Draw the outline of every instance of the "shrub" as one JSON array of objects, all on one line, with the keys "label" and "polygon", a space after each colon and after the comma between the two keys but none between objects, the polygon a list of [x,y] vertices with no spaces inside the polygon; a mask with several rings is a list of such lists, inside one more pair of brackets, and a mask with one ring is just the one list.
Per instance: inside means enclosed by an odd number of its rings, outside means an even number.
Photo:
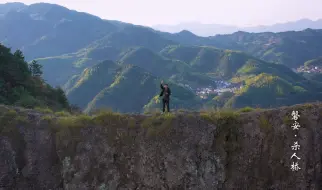
[{"label": "shrub", "polygon": [[113,112],[109,110],[100,110],[100,111],[96,113],[97,114],[93,116],[93,120],[96,124],[105,126],[108,125],[112,125],[110,124],[116,125],[121,123],[123,118],[124,120],[126,116],[119,113]]},{"label": "shrub", "polygon": [[52,124],[54,121],[54,117],[50,115],[45,115],[41,117],[41,121],[44,121],[48,124]]},{"label": "shrub", "polygon": [[35,110],[42,113],[48,114],[52,114],[54,112],[49,108],[36,107]]},{"label": "shrub", "polygon": [[84,127],[88,125],[93,124],[93,120],[92,116],[86,115],[82,114],[84,115],[72,116],[62,117],[58,118],[57,123],[61,128],[76,127]]},{"label": "shrub", "polygon": [[215,124],[223,124],[228,123],[232,121],[236,121],[239,115],[240,114],[236,112],[231,110],[217,110],[219,111],[211,112],[201,112],[200,114],[201,118],[202,118],[211,122]]},{"label": "shrub", "polygon": [[184,109],[178,109],[177,112],[181,113],[190,112],[188,110]]},{"label": "shrub", "polygon": [[70,116],[72,115],[68,112],[64,111],[59,111],[61,112],[56,112],[55,115],[59,117],[65,117]]},{"label": "shrub", "polygon": [[143,112],[145,113],[143,114],[149,115],[150,114],[154,115],[160,113],[160,109],[156,108],[152,108]]},{"label": "shrub", "polygon": [[34,107],[39,105],[39,101],[37,99],[30,95],[24,95],[26,96],[21,96],[21,98],[14,104],[17,106],[19,106],[27,108],[34,108]]},{"label": "shrub", "polygon": [[246,107],[242,108],[238,111],[241,112],[249,112],[254,111],[254,109],[250,107]]}]

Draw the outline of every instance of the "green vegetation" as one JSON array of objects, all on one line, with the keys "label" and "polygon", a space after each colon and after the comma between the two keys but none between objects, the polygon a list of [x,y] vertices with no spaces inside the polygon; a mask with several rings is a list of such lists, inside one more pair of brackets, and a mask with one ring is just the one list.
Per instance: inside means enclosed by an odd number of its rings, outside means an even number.
[{"label": "green vegetation", "polygon": [[[198,97],[197,98],[193,92],[181,86],[177,85],[174,83],[170,82],[169,85],[171,89],[171,91],[176,92],[171,95],[170,100],[170,110],[174,111],[175,110],[184,109],[197,110],[202,107],[202,102]],[[153,110],[161,110],[161,105],[162,107],[161,100],[159,96],[160,95],[155,95],[154,97],[150,99],[146,105],[144,107],[144,112],[150,112]]]},{"label": "green vegetation", "polygon": [[148,49],[144,48],[138,47],[126,53],[119,61],[123,64],[132,64],[139,67],[143,68],[148,72],[149,72],[155,76],[160,77],[170,77],[171,75],[187,71],[190,71],[190,66],[184,62],[177,60],[167,59],[155,53]]},{"label": "green vegetation", "polygon": [[[115,64],[108,62],[112,69],[101,67],[103,68],[97,69],[97,65],[92,68],[85,69],[81,75],[74,77],[78,80],[73,80],[74,87],[67,89],[69,99],[73,104],[77,104],[89,111],[100,107],[113,107],[113,109],[122,112],[150,112],[161,106],[161,103],[155,95],[158,91],[157,81],[154,75],[168,78],[175,91],[171,100],[171,107],[175,109],[187,108],[197,110],[203,106],[210,107],[236,107],[238,108],[247,106],[258,107],[266,107],[283,105],[283,103],[292,104],[299,100],[303,102],[306,101],[305,94],[317,91],[316,86],[322,86],[313,82],[312,83],[302,76],[298,75],[285,66],[265,62],[237,51],[223,50],[211,47],[203,46],[169,46],[161,51],[162,55],[169,58],[167,59],[162,57],[145,48],[132,48],[125,52],[120,60],[119,64]],[[213,80],[222,79],[229,79],[234,83],[245,83],[244,87],[235,93],[224,93],[203,105],[202,101],[197,98],[193,93],[183,87],[177,87],[176,83],[183,84],[187,84],[193,87],[213,85]],[[119,105],[112,105],[116,102],[122,102],[124,98],[121,100],[125,93],[133,93],[137,89],[143,89],[148,89],[139,97],[149,97],[148,100],[145,98],[140,105],[133,105],[131,101],[127,102],[125,106]],[[152,83],[148,86],[143,85],[138,81],[145,80],[145,73],[151,73],[150,77],[153,78],[156,88]],[[135,76],[126,70],[134,70],[129,64],[133,64],[138,67],[144,68]],[[262,95],[267,95],[266,93],[270,94],[269,98],[263,102]],[[129,84],[132,78],[136,78],[137,84]],[[307,99],[310,100],[319,96],[315,93]],[[178,62],[180,66],[169,67],[166,65],[176,65]],[[184,57],[187,52],[190,52],[188,57]],[[131,105],[131,109],[125,108]]]},{"label": "green vegetation", "polygon": [[299,73],[301,74],[306,78],[311,81],[316,81],[314,82],[321,83],[322,81],[322,73]]},{"label": "green vegetation", "polygon": [[1,52],[0,60],[1,64],[0,69],[0,104],[14,105],[23,107],[30,108],[40,107],[45,108],[49,107],[56,110],[67,109],[69,108],[69,105],[62,89],[58,88],[53,88],[42,80],[41,75],[42,74],[41,67],[35,60],[29,65],[24,59],[22,52],[18,50],[13,54],[10,51],[10,49],[0,44],[0,54]]},{"label": "green vegetation", "polygon": [[[64,88],[67,92],[67,96],[70,102],[79,106],[87,112],[104,107],[110,107],[114,110],[122,112],[150,112],[161,107],[161,103],[156,95],[158,92],[158,80],[156,76],[169,79],[170,85],[174,93],[171,99],[171,107],[175,109],[190,109],[197,110],[204,106],[209,107],[234,107],[239,108],[247,106],[256,107],[266,107],[286,105],[314,100],[320,97],[318,93],[322,85],[317,82],[311,82],[304,77],[293,72],[285,66],[266,62],[253,57],[241,52],[228,50],[224,50],[206,46],[183,46],[173,45],[165,48],[160,52],[161,56],[146,48],[141,47],[124,49],[122,52],[118,51],[120,59],[117,64],[111,61],[103,61],[91,67],[87,67],[79,74],[70,76],[70,79],[65,83]],[[210,101],[204,103],[191,92],[183,87],[178,87],[178,85],[187,84],[194,88],[202,86],[215,86],[213,81],[220,79],[229,80],[234,83],[239,84],[244,83],[244,87],[235,93],[227,92],[215,97]],[[268,94],[271,95],[263,100],[261,97]],[[91,48],[87,51],[92,52],[96,49]],[[125,98],[125,94],[134,98]],[[82,53],[86,57],[88,53]],[[309,97],[305,94],[311,94]]]},{"label": "green vegetation", "polygon": [[306,67],[313,67],[317,66],[321,67],[322,65],[322,57],[318,57],[320,58],[313,59],[305,62],[304,65]]},{"label": "green vegetation", "polygon": [[46,108],[36,107],[35,106],[34,110],[38,111],[38,112],[47,114],[51,114],[54,112],[50,109],[45,107]]},{"label": "green vegetation", "polygon": [[81,75],[77,77],[77,80],[74,80],[72,85],[71,83],[68,90],[67,88],[67,96],[69,100],[72,104],[76,104],[82,108],[86,107],[89,102],[92,101],[95,96],[103,89],[107,86],[112,84],[115,76],[120,69],[121,68],[114,63],[110,61],[105,61],[92,66],[94,67],[84,69]]},{"label": "green vegetation", "polygon": [[[322,51],[316,51],[316,49],[320,49],[322,47],[319,41],[322,40],[320,30],[315,30],[307,29],[307,30],[296,32],[292,31],[288,32],[283,32],[275,34],[273,33],[261,33],[257,34],[247,33],[235,33],[228,37],[239,37],[243,36],[239,42],[239,49],[266,61],[273,62],[285,65],[291,68],[296,68],[301,65],[307,60],[321,56]],[[314,38],[305,38],[306,35],[312,36]]]},{"label": "green vegetation", "polygon": [[148,136],[155,135],[161,135],[165,133],[166,132],[168,132],[173,124],[174,118],[175,120],[175,115],[174,115],[170,113],[165,113],[167,114],[159,115],[152,115],[152,116],[147,118],[143,121],[141,125],[142,127],[147,129],[147,134]]},{"label": "green vegetation", "polygon": [[214,97],[213,99],[206,103],[206,107],[213,107],[218,108],[225,107],[226,103],[234,96],[234,93],[232,92],[225,92],[221,94]]},{"label": "green vegetation", "polygon": [[[280,63],[292,68],[301,65],[308,60],[314,59],[321,56],[321,30],[316,30],[308,29],[303,31],[293,32],[295,31],[276,33],[256,33],[238,32],[227,35],[220,35],[209,37],[200,37],[193,34],[188,31],[181,32],[177,34],[172,34],[155,31],[150,28],[123,23],[103,20],[91,15],[69,10],[63,7],[52,9],[50,7],[60,7],[56,5],[46,4],[42,4],[41,6],[33,5],[23,7],[23,11],[13,10],[17,16],[28,17],[22,21],[15,19],[10,19],[10,14],[5,14],[1,27],[7,30],[0,34],[0,40],[12,45],[16,48],[25,47],[25,54],[27,54],[29,59],[58,56],[85,49],[87,54],[82,60],[93,59],[97,61],[102,61],[108,59],[115,61],[120,58],[121,52],[130,47],[144,47],[157,52],[169,45],[185,44],[186,45],[201,45],[214,46],[219,48],[239,50],[246,52],[258,58],[271,62]],[[191,62],[199,52],[192,47],[191,48],[179,50],[181,55],[178,60],[185,62]],[[33,15],[37,15],[47,23],[41,24],[32,18]],[[173,48],[169,48],[165,52],[170,54]],[[205,50],[202,54],[210,55]],[[51,13],[58,17],[50,17]],[[201,59],[195,63],[202,63]],[[48,10],[53,11],[47,15]],[[26,26],[30,27],[26,30]]]},{"label": "green vegetation", "polygon": [[268,130],[272,129],[272,126],[269,122],[269,121],[265,116],[261,115],[259,119],[260,124],[259,122],[259,124],[260,128],[267,131]]},{"label": "green vegetation", "polygon": [[[282,64],[290,68],[296,68],[303,64],[307,60],[315,59],[322,55],[321,36],[322,30],[317,30],[308,29],[301,31],[294,31],[275,33],[266,32],[260,33],[236,32],[232,34],[212,36],[210,37],[200,37],[193,35],[187,38],[182,37],[185,35],[180,33],[176,34],[162,34],[165,38],[187,45],[201,45],[214,46],[220,48],[238,50],[245,52],[257,58],[270,62]],[[185,56],[185,60],[190,60],[195,51],[191,47]],[[306,37],[310,35],[310,38]]]},{"label": "green vegetation", "polygon": [[[191,94],[188,89],[180,90],[174,89],[171,107],[175,109],[192,109],[197,110],[203,107],[272,107],[317,100],[321,100],[322,84],[321,75],[302,76],[293,72],[290,68],[295,68],[307,61],[304,65],[319,65],[321,61],[322,49],[321,30],[307,30],[296,32],[268,33],[257,33],[238,32],[228,35],[220,35],[209,37],[200,37],[186,31],[175,34],[163,33],[150,28],[112,21],[102,20],[94,16],[69,10],[58,5],[42,4],[22,7],[23,11],[12,10],[15,15],[26,18],[23,23],[18,19],[11,19],[11,14],[4,13],[1,23],[4,32],[0,33],[0,41],[7,43],[15,49],[23,49],[28,61],[34,59],[38,62],[30,62],[31,79],[27,82],[32,86],[40,86],[45,84],[34,79],[43,74],[43,79],[53,86],[61,86],[66,93],[70,102],[76,104],[84,110],[90,111],[103,107],[111,107],[115,110],[122,112],[139,112],[150,111],[160,106],[154,99],[159,90],[157,85],[159,78],[172,82],[171,86],[178,85],[188,85],[193,88],[215,86],[213,80],[225,80],[233,82],[236,86],[248,82],[238,93],[219,95],[206,102],[202,101],[195,96],[187,98],[187,94]],[[0,103],[14,104],[29,107],[56,107],[53,98],[38,98],[35,93],[45,94],[38,89],[33,92],[29,89],[15,88],[13,94],[26,93],[17,101],[8,101],[0,96]],[[46,84],[47,94],[51,94],[54,89]],[[25,57],[18,50],[13,57]],[[273,79],[266,83],[261,80],[271,80],[264,75],[270,75]],[[44,21],[40,22],[34,16],[35,14]],[[259,98],[266,94],[270,96],[266,99]],[[3,84],[0,80],[1,89]],[[56,92],[62,93],[60,89]],[[53,11],[48,14],[48,10]],[[53,17],[48,15],[58,15]]]},{"label": "green vegetation", "polygon": [[85,110],[87,112],[100,108],[109,107],[116,111],[123,112],[142,112],[142,109],[152,96],[153,97],[159,91],[156,78],[139,67],[128,65],[121,68],[119,72],[115,74],[113,83],[109,84],[107,83],[105,88],[102,88],[88,104]]},{"label": "green vegetation", "polygon": [[[157,95],[155,98],[151,98],[160,93],[160,79],[158,79],[145,70],[137,66],[124,64],[118,65],[111,61],[104,61],[86,69],[68,85],[71,88],[67,89],[67,96],[71,104],[75,104],[83,108],[87,113],[100,108],[109,107],[116,111],[125,112],[140,112],[149,111],[161,106]],[[174,83],[170,82],[170,88],[176,92],[171,101],[171,106],[176,109],[183,108],[196,108],[200,105],[199,101],[191,91]]]},{"label": "green vegetation", "polygon": [[[311,98],[318,98],[318,93],[311,91],[312,89],[311,85],[305,85],[305,83],[302,84],[289,82],[284,79],[279,77],[266,74],[261,74],[250,78],[245,81],[244,87],[236,92],[230,99],[226,104],[230,103],[232,104],[228,106],[241,108],[246,106],[267,108],[273,106],[290,105],[295,104],[299,102],[311,101]],[[300,85],[302,86],[295,86]]]},{"label": "green vegetation", "polygon": [[71,113],[69,112],[63,111],[59,111],[61,112],[57,112],[56,111],[55,116],[60,117],[64,117],[71,116]]},{"label": "green vegetation", "polygon": [[245,64],[245,63],[250,57],[243,54],[239,52],[227,51],[219,49],[213,47],[201,46],[178,46],[170,46],[160,52],[162,55],[169,58],[174,59],[185,61],[196,71],[202,73],[214,73],[214,76],[218,78],[227,79],[233,76],[241,66]]},{"label": "green vegetation", "polygon": [[298,75],[285,66],[266,62],[246,54],[242,52],[237,51],[225,50],[212,47],[204,46],[181,46],[170,46],[161,51],[161,53],[163,56],[187,62],[194,70],[200,73],[205,73],[214,77],[228,80],[233,78],[238,81],[237,79],[243,79],[246,77],[253,76],[265,73],[284,78],[289,81],[296,81],[305,80],[304,78]]},{"label": "green vegetation", "polygon": [[253,108],[249,107],[246,107],[242,108],[238,111],[243,112],[250,112],[256,110]]},{"label": "green vegetation", "polygon": [[225,110],[220,110],[205,112],[200,112],[200,117],[211,122],[217,125],[219,125],[223,126],[231,122],[235,122],[238,120],[239,114],[239,113],[233,110],[229,110],[223,109]]},{"label": "green vegetation", "polygon": [[36,59],[38,63],[42,65],[43,72],[45,80],[52,85],[63,85],[68,80],[70,76],[74,75],[80,72],[80,70],[84,67],[77,67],[73,64],[77,59],[78,58],[71,56],[64,55],[60,56],[43,58]]},{"label": "green vegetation", "polygon": [[177,84],[183,84],[188,85],[193,88],[196,89],[196,88],[205,87],[211,86],[216,87],[216,84],[214,83],[214,79],[201,73],[195,72],[186,72],[188,71],[181,73],[173,75],[168,79],[171,81]]}]

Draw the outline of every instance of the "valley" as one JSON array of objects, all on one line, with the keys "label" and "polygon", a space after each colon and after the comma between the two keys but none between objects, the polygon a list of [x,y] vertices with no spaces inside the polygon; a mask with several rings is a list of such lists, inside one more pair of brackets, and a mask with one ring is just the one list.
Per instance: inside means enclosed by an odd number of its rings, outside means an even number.
[{"label": "valley", "polygon": [[[316,29],[307,29],[302,31],[250,33],[240,31],[230,34],[202,37],[196,35],[188,31],[182,31],[178,33],[170,33],[158,31],[148,27],[100,19],[95,16],[71,10],[61,6],[43,3],[39,3],[26,6],[12,6],[8,12],[3,13],[0,17],[0,42],[14,50],[19,49],[23,50],[25,59],[29,62],[36,60],[42,67],[44,80],[50,85],[61,87],[65,92],[69,102],[79,107],[86,112],[91,112],[97,109],[108,108],[121,112],[142,113],[148,111],[160,109],[160,101],[158,97],[160,80],[165,80],[171,87],[173,94],[171,104],[174,109],[188,109],[192,110],[220,108],[238,108],[246,106],[253,106],[265,108],[322,100],[322,81],[318,76],[311,73],[303,73],[304,64],[310,62],[314,71],[316,61],[322,54],[322,30]],[[29,30],[38,31],[32,33],[25,30],[27,24]],[[14,18],[25,18],[21,21]],[[218,81],[228,84],[221,85]],[[86,20],[86,24],[79,21]],[[58,15],[53,18],[49,15]],[[268,97],[262,100],[262,96]]]}]

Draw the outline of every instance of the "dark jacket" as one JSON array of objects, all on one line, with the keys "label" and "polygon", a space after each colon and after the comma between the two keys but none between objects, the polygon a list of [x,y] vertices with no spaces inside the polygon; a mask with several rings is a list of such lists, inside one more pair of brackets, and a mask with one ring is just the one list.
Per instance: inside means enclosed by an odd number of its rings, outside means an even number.
[{"label": "dark jacket", "polygon": [[169,100],[170,99],[171,91],[169,87],[166,89],[164,88],[162,84],[160,85],[162,92],[161,90],[160,97],[163,96],[164,101],[165,100]]}]

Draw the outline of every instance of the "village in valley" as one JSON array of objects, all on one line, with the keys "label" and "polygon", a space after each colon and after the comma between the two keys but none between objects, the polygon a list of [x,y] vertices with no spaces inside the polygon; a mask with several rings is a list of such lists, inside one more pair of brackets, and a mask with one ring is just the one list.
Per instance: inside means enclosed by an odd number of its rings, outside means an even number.
[{"label": "village in valley", "polygon": [[298,68],[294,71],[298,72],[311,73],[322,73],[322,67],[316,66],[302,66]]},{"label": "village in valley", "polygon": [[234,92],[239,89],[243,87],[243,85],[239,84],[234,84],[229,82],[223,81],[214,81],[214,85],[213,86],[203,87],[193,89],[193,88],[186,84],[184,86],[195,92],[195,94],[201,98],[202,99],[208,99],[209,97],[213,97],[217,95],[220,95],[225,92]]},{"label": "village in valley", "polygon": [[[239,83],[236,84],[221,80],[217,81],[214,81],[214,85],[210,85],[206,87],[203,87],[193,88],[187,84],[183,84],[184,87],[189,89],[193,91],[196,95],[202,99],[208,99],[215,96],[220,95],[225,92],[233,92],[233,93],[237,90],[243,88],[243,85]],[[312,73],[310,74],[318,73],[322,73],[322,67],[318,66],[302,66],[296,69],[293,69],[294,72],[299,73]]]},{"label": "village in valley", "polygon": [[[195,92],[196,95],[203,99],[208,99],[209,97],[213,97],[219,95],[220,95],[225,92],[233,92],[233,93],[237,90],[243,88],[243,85],[241,84],[236,84],[225,81],[219,80],[221,81],[214,81],[214,85],[211,85],[207,87],[201,87],[193,89],[189,85],[185,84],[184,86]],[[322,73],[322,67],[316,66],[302,66],[296,69],[293,69],[294,72],[298,72],[298,73],[302,72],[307,73]]]}]

